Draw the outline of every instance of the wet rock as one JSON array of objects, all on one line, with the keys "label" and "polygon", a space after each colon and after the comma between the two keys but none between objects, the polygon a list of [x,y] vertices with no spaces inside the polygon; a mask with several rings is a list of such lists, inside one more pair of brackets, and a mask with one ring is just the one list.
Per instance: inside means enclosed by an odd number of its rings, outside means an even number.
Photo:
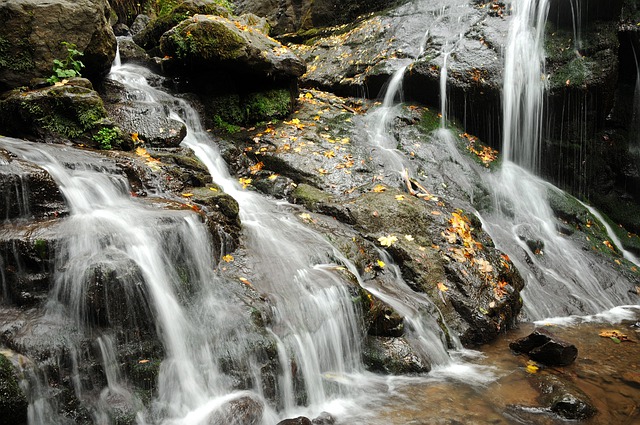
[{"label": "wet rock", "polygon": [[138,32],[134,34],[134,41],[143,48],[148,51],[157,47],[160,45],[160,40],[163,34],[178,24],[186,18],[199,14],[206,15],[214,15],[218,16],[229,17],[230,13],[228,9],[220,5],[214,0],[187,0],[178,2],[176,6],[169,11],[151,20]]},{"label": "wet rock", "polygon": [[149,16],[145,14],[140,14],[135,17],[133,22],[130,27],[130,32],[132,36],[135,36],[144,30],[151,20]]},{"label": "wet rock", "polygon": [[243,29],[227,18],[213,15],[196,15],[183,21],[162,36],[160,46],[162,53],[172,58],[168,65],[183,66],[187,73],[206,75],[210,81],[214,76],[235,81],[242,77],[253,86],[257,85],[256,77],[260,82],[279,81],[289,82],[303,74],[306,69],[305,64],[287,48],[250,27]]},{"label": "wet rock", "polygon": [[82,74],[97,83],[108,73],[116,52],[116,40],[107,18],[110,10],[107,0],[57,0],[44,2],[36,0],[18,0],[0,3],[0,72],[0,91],[28,85],[33,78],[45,78],[52,75],[53,60],[67,58],[67,48],[60,43],[64,41],[76,44],[78,50],[84,53],[81,60],[85,66],[82,70]]},{"label": "wet rock", "polygon": [[2,270],[5,301],[21,306],[32,305],[42,301],[46,298],[52,282],[52,275],[54,268],[54,260],[53,255],[61,237],[57,229],[57,219],[15,226],[7,225],[0,227],[0,266]]},{"label": "wet rock", "polygon": [[[64,85],[49,86],[38,89],[25,91],[17,89],[7,93],[0,98],[0,129],[5,135],[32,138],[38,140],[57,140],[64,141],[69,140],[96,148],[107,148],[103,141],[109,141],[109,148],[120,146],[123,137],[115,125],[107,119],[107,114],[102,99],[94,90],[89,80],[82,78],[72,78]],[[102,136],[105,131],[105,140]]]},{"label": "wet rock", "polygon": [[154,331],[153,315],[147,294],[144,278],[140,269],[134,261],[113,248],[104,252],[102,259],[88,262],[85,274],[81,280],[86,286],[83,299],[80,300],[80,309],[84,311],[83,317],[87,317],[89,321],[103,327],[119,328],[129,330],[138,335],[140,331],[148,333]]},{"label": "wet rock", "polygon": [[129,37],[118,37],[118,44],[121,61],[123,63],[133,63],[147,66],[151,65],[151,59],[148,54]]},{"label": "wet rock", "polygon": [[57,186],[47,171],[35,165],[13,157],[8,152],[0,150],[0,200],[0,218],[5,220],[23,218],[41,218],[63,214],[66,210],[63,198]]},{"label": "wet rock", "polygon": [[545,375],[539,378],[537,385],[541,394],[540,398],[543,405],[551,411],[564,419],[571,420],[583,420],[593,416],[598,412],[586,394],[569,382],[552,375]]},{"label": "wet rock", "polygon": [[426,360],[417,355],[413,349],[404,338],[370,337],[366,339],[362,354],[364,363],[368,370],[379,373],[394,374],[413,374],[426,373],[430,371],[430,366]]},{"label": "wet rock", "polygon": [[290,419],[286,419],[282,421],[278,422],[278,424],[276,425],[311,425],[313,424],[311,420],[306,417],[301,416],[296,418]]},{"label": "wet rock", "polygon": [[105,107],[110,119],[119,124],[123,131],[130,134],[137,133],[139,139],[152,147],[170,148],[178,146],[186,135],[186,126],[181,122],[170,118],[164,105],[160,103],[150,103],[143,99],[129,98],[120,84],[110,80],[104,84]]},{"label": "wet rock", "polygon": [[244,396],[228,402],[215,412],[209,419],[208,424],[211,425],[256,425],[261,423],[264,407],[263,403],[249,396]]},{"label": "wet rock", "polygon": [[335,419],[332,415],[327,412],[322,412],[320,415],[312,420],[312,424],[315,425],[334,425],[335,423]]},{"label": "wet rock", "polygon": [[531,359],[544,364],[552,366],[565,366],[574,362],[578,353],[576,346],[559,339],[549,332],[541,329],[535,331],[528,336],[511,343],[510,348],[517,353],[527,354]]},{"label": "wet rock", "polygon": [[0,415],[3,419],[3,423],[10,424],[20,424],[27,423],[27,415],[28,401],[22,389],[20,388],[14,367],[10,361],[2,354],[0,354]]},{"label": "wet rock", "polygon": [[114,35],[117,37],[126,37],[131,35],[129,27],[126,24],[122,23],[118,23],[112,27],[113,29]]},{"label": "wet rock", "polygon": [[365,3],[352,0],[343,1],[331,0],[302,1],[246,0],[237,0],[235,4],[237,13],[251,12],[257,15],[266,17],[275,35],[325,26],[351,22],[360,15],[386,8],[399,1],[391,1],[373,0]]}]

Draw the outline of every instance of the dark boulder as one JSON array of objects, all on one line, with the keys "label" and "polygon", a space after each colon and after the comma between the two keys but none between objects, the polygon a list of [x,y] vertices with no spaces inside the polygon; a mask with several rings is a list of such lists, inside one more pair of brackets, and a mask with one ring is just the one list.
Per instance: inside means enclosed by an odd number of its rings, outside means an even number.
[{"label": "dark boulder", "polygon": [[311,420],[306,417],[301,416],[296,418],[290,419],[286,419],[282,421],[278,422],[278,424],[276,425],[311,425],[313,424]]},{"label": "dark boulder", "polygon": [[288,82],[297,78],[305,72],[307,66],[292,51],[250,27],[243,27],[239,24],[224,17],[211,15],[196,15],[183,21],[162,36],[160,45],[162,53],[172,58],[168,65],[182,65],[189,74],[204,74],[209,79],[219,76],[226,76],[225,81],[231,77],[234,81],[242,77],[274,82]]},{"label": "dark boulder", "polygon": [[9,359],[0,353],[0,416],[5,424],[10,425],[18,425],[27,423],[27,416],[28,402],[26,397],[18,382],[17,372]]},{"label": "dark boulder", "polygon": [[78,50],[85,54],[80,58],[85,66],[82,70],[82,74],[97,83],[108,73],[116,52],[116,40],[108,20],[109,6],[107,0],[56,0],[44,2],[36,0],[17,0],[0,2],[0,91],[28,85],[33,78],[48,78],[52,74],[53,60],[67,58],[67,50],[62,41],[75,44]]},{"label": "dark boulder", "polygon": [[160,45],[160,40],[163,34],[178,24],[186,18],[199,14],[206,15],[216,15],[229,17],[230,13],[228,9],[219,5],[215,0],[186,0],[177,2],[176,6],[167,11],[163,11],[158,17],[149,21],[145,18],[140,18],[137,25],[132,25],[132,28],[135,42],[146,50],[154,49]]},{"label": "dark boulder", "polygon": [[31,163],[15,158],[6,151],[0,149],[0,200],[0,220],[42,218],[62,214],[66,209],[62,196],[55,182],[47,171]]},{"label": "dark boulder", "polygon": [[517,353],[527,354],[531,359],[546,365],[553,366],[565,366],[574,362],[578,354],[578,350],[575,345],[562,341],[546,330],[536,330],[528,336],[515,341],[510,344],[510,348]]},{"label": "dark boulder", "polygon": [[0,99],[0,131],[6,135],[31,138],[40,141],[71,141],[98,148],[109,149],[123,144],[122,135],[118,128],[109,120],[102,99],[93,88],[89,80],[82,78],[73,78],[67,82],[32,90],[22,90],[18,89],[5,93]]},{"label": "dark boulder", "polygon": [[583,420],[594,416],[597,412],[591,401],[585,393],[567,380],[562,380],[553,375],[545,375],[538,378],[537,385],[541,395],[540,397],[542,405],[562,418],[569,420]]},{"label": "dark boulder", "polygon": [[421,357],[409,344],[404,338],[374,337],[368,337],[363,348],[363,362],[367,369],[373,372],[389,374],[413,374],[428,373],[431,367],[427,360]]}]

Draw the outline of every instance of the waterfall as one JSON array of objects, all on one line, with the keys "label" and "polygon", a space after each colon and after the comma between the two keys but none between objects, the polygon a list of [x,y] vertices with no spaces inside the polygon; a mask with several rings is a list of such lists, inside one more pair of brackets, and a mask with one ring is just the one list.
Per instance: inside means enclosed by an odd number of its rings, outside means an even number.
[{"label": "waterfall", "polygon": [[505,64],[503,94],[503,155],[505,160],[514,162],[524,168],[535,172],[539,169],[540,149],[542,131],[543,103],[545,87],[544,52],[544,33],[549,5],[548,0],[526,0],[512,2],[513,11],[505,53]]},{"label": "waterfall", "polygon": [[[203,128],[198,115],[188,103],[149,86],[144,76],[149,71],[135,66],[113,67],[111,76],[148,101],[163,103],[171,109],[171,118],[185,122],[187,134],[182,144],[192,150],[207,167],[214,180],[228,194],[238,201],[249,264],[255,265],[251,284],[262,293],[267,294],[273,306],[274,318],[269,330],[277,342],[281,371],[278,384],[284,409],[283,417],[301,414],[316,415],[330,405],[337,408],[359,394],[356,386],[339,384],[364,373],[361,361],[361,347],[360,312],[354,306],[348,282],[336,272],[336,266],[345,266],[362,285],[356,267],[328,242],[326,238],[305,226],[293,213],[292,206],[282,202],[275,202],[255,192],[245,189],[230,175],[226,164],[208,132]],[[402,312],[411,313],[409,331],[418,351],[435,365],[446,365],[449,359],[442,332],[436,322],[429,315],[434,314],[432,303],[427,299],[413,301],[405,299],[408,288],[396,270],[399,288],[405,288],[380,297]],[[397,92],[393,89],[385,101],[385,105],[392,105]],[[402,72],[398,72],[392,85],[399,88],[402,78]],[[298,399],[302,394],[306,399],[302,406]]]}]

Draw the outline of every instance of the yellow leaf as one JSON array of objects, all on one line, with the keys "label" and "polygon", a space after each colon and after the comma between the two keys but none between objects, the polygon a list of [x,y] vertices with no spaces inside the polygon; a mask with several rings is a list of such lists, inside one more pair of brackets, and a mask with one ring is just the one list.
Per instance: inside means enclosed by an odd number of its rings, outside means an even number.
[{"label": "yellow leaf", "polygon": [[314,98],[313,97],[312,93],[308,92],[305,94],[305,98],[312,99],[310,98]]},{"label": "yellow leaf", "polygon": [[209,187],[209,190],[216,192],[220,191],[216,188],[214,187],[213,187]]},{"label": "yellow leaf", "polygon": [[401,201],[405,200],[405,196],[403,195],[396,195],[395,198],[396,200]]},{"label": "yellow leaf", "polygon": [[131,138],[134,143],[138,143],[140,142],[139,135],[137,132],[133,132],[135,133],[131,133]]},{"label": "yellow leaf", "polygon": [[268,178],[268,180],[274,180],[278,178],[280,176],[277,174],[271,174]]},{"label": "yellow leaf", "polygon": [[534,374],[539,370],[537,363],[531,360],[530,359],[527,363],[526,369],[527,373]]},{"label": "yellow leaf", "polygon": [[386,265],[382,260],[378,259],[377,262],[377,264],[380,268],[384,268]]},{"label": "yellow leaf", "polygon": [[437,288],[442,292],[444,292],[448,291],[448,287],[443,283],[442,282],[438,282],[437,284]]},{"label": "yellow leaf", "polygon": [[386,191],[386,187],[384,185],[378,184],[372,190],[372,192],[378,193],[382,193],[382,192]]},{"label": "yellow leaf", "polygon": [[246,285],[251,287],[252,285],[249,280],[243,277],[240,277],[239,280]]},{"label": "yellow leaf", "polygon": [[309,213],[303,213],[298,216],[301,218],[307,221],[311,221],[312,219]]},{"label": "yellow leaf", "polygon": [[335,157],[335,152],[331,150],[332,151],[327,151],[323,152],[323,155],[328,158],[332,158]]},{"label": "yellow leaf", "polygon": [[228,263],[234,261],[234,257],[232,255],[228,254],[224,256],[223,255],[222,260],[223,260]]},{"label": "yellow leaf", "polygon": [[242,186],[243,189],[246,189],[248,185],[250,185],[252,181],[252,179],[250,178],[241,178],[243,177],[239,178],[239,182]]},{"label": "yellow leaf", "polygon": [[138,363],[141,364],[145,364],[150,362],[150,360],[146,359],[141,359],[143,360],[139,360]]},{"label": "yellow leaf", "polygon": [[323,175],[327,174],[329,172],[325,169],[323,168],[319,168],[317,169],[318,173],[319,173]]},{"label": "yellow leaf", "polygon": [[194,196],[193,193],[182,193],[181,195],[184,197],[192,197]]},{"label": "yellow leaf", "polygon": [[615,250],[613,246],[610,241],[606,240],[602,242],[604,243],[603,244],[609,248],[609,249],[614,250]]},{"label": "yellow leaf", "polygon": [[493,272],[493,266],[487,261],[483,259],[479,258],[476,259],[476,263],[478,266],[479,270],[483,273],[488,274]]},{"label": "yellow leaf", "polygon": [[405,240],[410,241],[414,241],[414,237],[411,235],[408,234],[404,236]]},{"label": "yellow leaf", "polygon": [[263,162],[259,162],[254,165],[250,166],[249,169],[251,174],[255,174],[260,171],[264,167],[264,163]]},{"label": "yellow leaf", "polygon": [[392,235],[387,235],[389,236],[383,236],[379,238],[378,239],[378,240],[382,246],[390,247],[391,246],[396,242],[397,242],[398,238],[396,236]]}]

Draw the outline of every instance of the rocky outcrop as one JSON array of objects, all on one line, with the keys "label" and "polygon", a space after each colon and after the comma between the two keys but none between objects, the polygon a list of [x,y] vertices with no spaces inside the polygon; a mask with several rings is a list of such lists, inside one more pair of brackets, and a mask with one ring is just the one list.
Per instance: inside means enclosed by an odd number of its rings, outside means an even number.
[{"label": "rocky outcrop", "polygon": [[26,397],[18,382],[17,374],[10,360],[2,354],[0,354],[0,414],[3,418],[3,422],[7,424],[20,424],[27,423],[27,412],[28,402]]},{"label": "rocky outcrop", "polygon": [[243,27],[224,17],[209,15],[196,15],[183,21],[162,36],[160,46],[162,53],[172,58],[169,64],[179,64],[186,67],[185,71],[190,74],[206,74],[208,79],[228,78],[231,76],[235,80],[246,78],[246,82],[257,84],[256,79],[260,82],[277,82],[294,80],[305,72],[305,64],[288,49],[251,27]]},{"label": "rocky outcrop", "polygon": [[97,84],[108,72],[116,52],[116,40],[108,20],[109,6],[106,0],[58,0],[45,2],[34,0],[3,1],[0,5],[0,91],[28,85],[32,79],[49,77],[53,73],[52,68],[54,59],[64,59],[67,55],[66,47],[60,43],[65,42],[76,44],[78,50],[84,53],[81,59],[85,66],[81,73]]},{"label": "rocky outcrop", "polygon": [[344,1],[334,0],[299,1],[251,0],[235,0],[236,13],[250,12],[257,15],[266,17],[275,35],[307,30],[314,28],[341,24],[351,22],[360,15],[390,7],[401,1],[393,1],[375,0],[364,2],[349,0]]},{"label": "rocky outcrop", "polygon": [[0,131],[7,136],[22,137],[43,141],[64,141],[71,140],[77,143],[101,149],[110,149],[114,147],[126,148],[127,144],[115,124],[107,119],[107,114],[101,97],[94,91],[90,81],[83,78],[74,78],[64,82],[31,90],[16,89],[0,96]]},{"label": "rocky outcrop", "polygon": [[137,26],[132,26],[134,33],[134,41],[140,46],[146,50],[151,50],[159,46],[161,37],[166,32],[185,19],[197,14],[210,15],[216,15],[229,17],[230,13],[228,9],[219,5],[220,1],[210,0],[187,0],[180,2],[174,7],[166,11],[161,11],[161,15],[143,25],[140,21]]}]

